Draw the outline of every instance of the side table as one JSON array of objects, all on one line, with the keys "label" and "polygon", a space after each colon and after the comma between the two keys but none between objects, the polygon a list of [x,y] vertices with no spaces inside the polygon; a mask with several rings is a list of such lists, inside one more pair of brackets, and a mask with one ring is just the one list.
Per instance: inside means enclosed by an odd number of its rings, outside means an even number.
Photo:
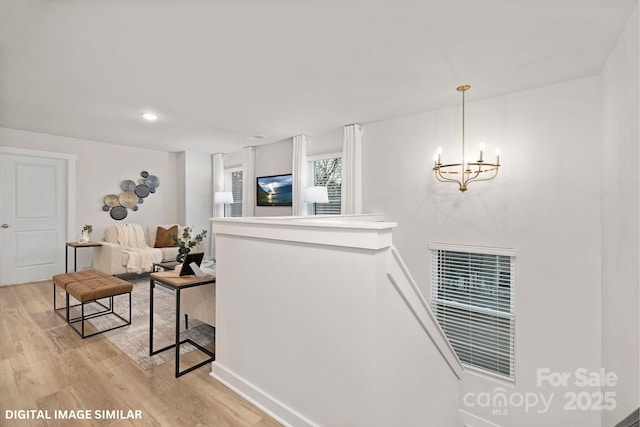
[{"label": "side table", "polygon": [[[166,259],[168,260],[163,260],[157,263],[153,263],[152,268],[152,272],[170,271],[174,271],[179,264],[175,259]],[[189,318],[187,313],[184,314],[185,322],[185,328],[188,329],[189,327]]]},{"label": "side table", "polygon": [[[177,378],[215,360],[215,354],[199,344],[190,339],[180,340],[180,304],[181,290],[194,287],[206,285],[215,284],[216,280],[215,275],[207,275],[202,277],[198,277],[194,275],[186,276],[179,276],[179,272],[175,271],[154,272],[150,273],[150,316],[149,351],[149,356],[151,356],[175,347],[175,377]],[[153,349],[153,345],[154,289],[156,284],[171,290],[175,291],[176,298],[175,343],[156,350]],[[180,371],[180,344],[189,343],[197,349],[209,356],[207,359],[192,366],[184,370]]]},{"label": "side table", "polygon": [[94,247],[98,247],[102,244],[98,242],[93,242],[89,241],[84,243],[76,242],[66,242],[65,255],[65,273],[68,273],[68,252],[69,248],[73,248],[74,252],[74,272],[77,271],[77,249],[79,248]]}]

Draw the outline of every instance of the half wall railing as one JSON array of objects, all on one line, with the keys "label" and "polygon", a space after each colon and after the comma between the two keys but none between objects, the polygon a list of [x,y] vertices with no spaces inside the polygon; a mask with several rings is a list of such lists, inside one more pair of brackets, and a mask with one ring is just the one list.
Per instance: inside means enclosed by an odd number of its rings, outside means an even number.
[{"label": "half wall railing", "polygon": [[307,217],[212,219],[217,252],[216,360],[212,366],[212,376],[228,385],[284,424],[294,426],[422,426],[426,425],[461,426],[458,408],[458,390],[462,367],[436,321],[419,289],[392,243],[393,223],[381,221],[382,215],[311,218]]}]

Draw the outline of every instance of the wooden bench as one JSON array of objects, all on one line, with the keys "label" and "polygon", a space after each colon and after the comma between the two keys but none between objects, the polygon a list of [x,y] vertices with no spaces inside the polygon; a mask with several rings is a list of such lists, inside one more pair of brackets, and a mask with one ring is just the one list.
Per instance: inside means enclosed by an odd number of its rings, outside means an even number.
[{"label": "wooden bench", "polygon": [[[64,320],[83,338],[120,328],[131,324],[131,298],[132,284],[121,279],[96,270],[89,270],[78,272],[61,274],[53,276],[54,296],[54,312],[62,317],[59,311],[65,310]],[[85,333],[85,322],[90,319],[111,314],[125,322],[116,326],[90,333]],[[129,313],[128,320],[114,311],[114,297],[126,294],[129,296],[128,309]],[[65,291],[65,307],[57,307],[56,298],[57,292],[56,285]],[[90,313],[86,313],[85,308],[90,303],[98,304],[99,309]],[[70,318],[70,311],[71,307],[80,307],[80,316]],[[70,297],[74,298],[78,303],[71,305]],[[108,305],[103,304],[100,300],[108,299]],[[81,324],[79,329],[75,326],[76,322]]]}]

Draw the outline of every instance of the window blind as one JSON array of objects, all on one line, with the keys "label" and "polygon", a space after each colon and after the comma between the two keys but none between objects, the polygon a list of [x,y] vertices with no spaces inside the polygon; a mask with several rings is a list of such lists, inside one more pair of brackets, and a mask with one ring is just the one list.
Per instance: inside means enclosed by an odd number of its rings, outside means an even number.
[{"label": "window blind", "polygon": [[432,249],[432,309],[442,328],[462,362],[512,379],[514,375],[514,361],[515,297],[514,280],[515,256],[492,253],[480,253],[439,249]]},{"label": "window blind", "polygon": [[[342,171],[342,160],[341,156],[330,156],[332,157],[318,158],[310,160],[308,166],[308,171],[309,175],[308,180],[309,185],[327,187],[329,203],[317,203],[315,206],[315,213],[319,215],[334,214],[341,214],[341,193]],[[313,210],[313,204],[308,209]]]},{"label": "window blind", "polygon": [[243,171],[239,170],[227,171],[227,185],[230,186],[230,191],[232,192],[234,203],[225,205],[225,217],[242,217],[243,193]]}]

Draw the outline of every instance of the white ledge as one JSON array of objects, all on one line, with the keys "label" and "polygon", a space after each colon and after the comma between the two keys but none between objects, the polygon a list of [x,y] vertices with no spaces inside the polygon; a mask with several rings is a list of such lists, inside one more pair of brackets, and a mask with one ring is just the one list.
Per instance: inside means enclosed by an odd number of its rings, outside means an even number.
[{"label": "white ledge", "polygon": [[232,218],[210,218],[213,224],[213,230],[216,235],[228,235],[252,238],[337,246],[373,250],[377,250],[391,246],[392,242],[392,229],[398,224],[391,222],[380,221],[382,215],[376,214],[375,215],[299,217],[254,217]]}]

